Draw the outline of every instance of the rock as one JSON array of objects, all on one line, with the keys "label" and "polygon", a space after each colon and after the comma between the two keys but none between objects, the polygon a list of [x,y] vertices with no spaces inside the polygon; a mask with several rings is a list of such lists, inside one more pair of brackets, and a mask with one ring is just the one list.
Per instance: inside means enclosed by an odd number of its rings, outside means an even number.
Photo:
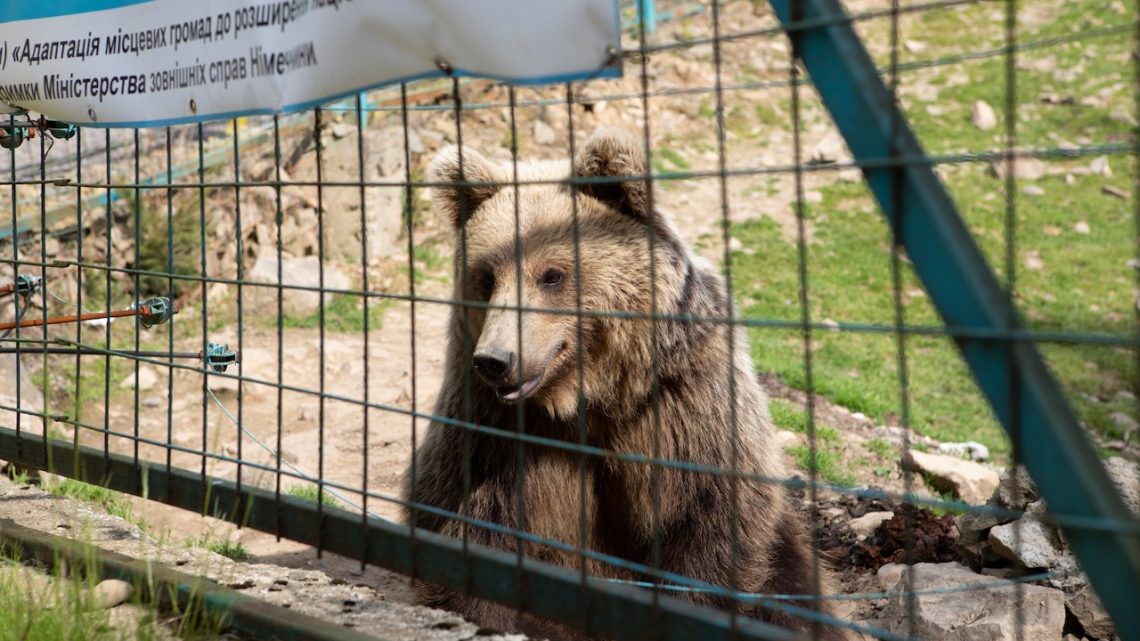
[{"label": "rock", "polygon": [[1074,231],[1079,234],[1088,235],[1091,231],[1089,224],[1085,221],[1078,221],[1074,226]]},{"label": "rock", "polygon": [[1090,173],[1094,175],[1101,175],[1107,177],[1111,177],[1113,173],[1107,156],[1101,156],[1092,160],[1089,166]]},{"label": "rock", "polygon": [[880,585],[884,591],[890,590],[897,586],[903,578],[906,571],[907,565],[899,563],[889,563],[881,566],[876,574]]},{"label": "rock", "polygon": [[212,304],[217,304],[227,299],[230,295],[230,286],[226,283],[212,283],[207,290],[207,301]]},{"label": "rock", "polygon": [[[1041,160],[1031,157],[1020,157],[1014,159],[1014,177],[1019,179],[1028,180],[1037,180],[1041,178],[1045,175],[1045,165]],[[1007,167],[1007,162],[1003,159],[999,159],[991,162],[990,167],[995,176],[999,178],[1005,178]]]},{"label": "rock", "polygon": [[354,126],[346,122],[336,122],[331,128],[331,134],[334,139],[341,139],[353,133],[356,129]]},{"label": "rock", "polygon": [[1033,197],[1037,197],[1045,195],[1045,190],[1040,186],[1031,184],[1023,187],[1022,192],[1025,195]]},{"label": "rock", "polygon": [[[404,152],[405,142],[403,126],[393,126],[379,129],[366,129],[366,142],[365,146],[368,156],[366,167],[370,169],[366,178],[377,178],[394,174],[403,175],[405,171],[405,156]],[[422,151],[423,145],[419,135],[413,130],[409,130],[407,141],[414,154],[417,147]]]},{"label": "rock", "polygon": [[971,441],[956,443],[940,443],[937,450],[941,453],[977,461],[987,460],[989,457],[989,452],[987,447],[980,443]]},{"label": "rock", "polygon": [[[318,287],[320,263],[315,256],[285,257],[281,263],[281,284],[289,286]],[[307,316],[315,312],[322,303],[321,293],[314,291],[291,289],[287,287],[282,290],[282,304],[284,313],[291,316]],[[263,251],[252,269],[245,274],[247,282],[277,285],[278,262],[274,251]],[[277,287],[247,287],[243,289],[244,303],[252,309],[259,306],[265,309],[276,308]],[[324,266],[324,288],[329,289],[347,289],[352,287],[352,279],[339,268],[326,262]],[[325,292],[323,304],[328,304],[334,294]]]},{"label": "rock", "polygon": [[1050,572],[1055,575],[1045,581],[1054,587],[1071,593],[1087,585],[1088,581],[1087,576],[1082,571],[1074,555],[1066,550],[1053,564],[1050,568]]},{"label": "rock", "polygon": [[1033,481],[1023,466],[1019,466],[1015,471],[1006,470],[1001,476],[997,492],[994,497],[998,505],[1015,511],[1025,510],[1028,505],[1041,498]]},{"label": "rock", "polygon": [[962,500],[972,504],[983,504],[990,496],[999,483],[999,475],[993,470],[980,464],[941,454],[930,454],[912,450],[907,452],[905,461],[927,477],[938,491],[951,492]]},{"label": "rock", "polygon": [[1140,423],[1127,414],[1122,412],[1114,412],[1109,416],[1113,423],[1125,433],[1131,432],[1140,428]]},{"label": "rock", "polygon": [[997,117],[992,107],[984,101],[978,100],[974,104],[971,110],[971,122],[980,129],[985,130],[990,130],[997,126]]},{"label": "rock", "polygon": [[776,441],[781,449],[793,446],[799,443],[800,439],[799,435],[794,432],[787,430],[778,430],[776,433]]},{"label": "rock", "polygon": [[1091,586],[1086,586],[1074,594],[1067,595],[1065,600],[1067,609],[1080,623],[1087,636],[1102,641],[1107,641],[1113,638],[1114,632],[1114,627],[1110,618]]},{"label": "rock", "polygon": [[125,581],[117,579],[107,579],[96,585],[93,591],[94,600],[101,608],[112,608],[126,601],[132,597],[134,592],[133,586],[129,583]]},{"label": "rock", "polygon": [[[915,637],[931,641],[1055,641],[1061,637],[1065,619],[1064,593],[1055,589],[1032,585],[1015,588],[1015,584],[995,578],[978,575],[956,563],[933,564],[921,563],[914,566],[914,584],[905,586],[905,577],[894,586],[893,593],[879,620],[879,624],[889,631],[904,634],[908,632],[907,600],[902,590],[928,591],[916,595],[914,611]],[[979,584],[986,585],[988,589],[933,593],[929,591]],[[1018,621],[1016,603],[1023,595],[1022,622]]]},{"label": "rock", "polygon": [[[40,388],[36,386],[27,372],[26,368],[22,367],[14,354],[0,354],[0,405],[30,411],[39,412],[43,410],[43,398]],[[38,432],[42,432],[43,423],[41,419],[21,412],[19,417],[21,429],[33,429]],[[15,428],[17,413],[13,410],[0,409],[0,426]],[[17,402],[17,375],[19,379],[19,399]]]},{"label": "rock", "polygon": [[867,513],[862,516],[852,520],[848,524],[851,529],[857,536],[859,540],[865,539],[876,531],[882,523],[894,517],[894,512],[890,511],[876,511]]},{"label": "rock", "polygon": [[[995,526],[989,530],[988,540],[993,549],[1004,558],[1018,561],[1028,568],[1049,568],[1063,552],[1061,540],[1052,529],[1035,518],[1024,517],[1013,523]],[[1015,534],[1015,529],[1020,530]]]},{"label": "rock", "polygon": [[549,145],[554,143],[557,139],[557,132],[548,124],[540,120],[535,120],[534,125],[534,136],[535,142],[541,145]]},{"label": "rock", "polygon": [[[369,259],[391,257],[402,250],[406,250],[406,244],[399,242],[406,227],[407,217],[403,200],[404,192],[403,188],[370,188],[366,193],[367,250]],[[399,182],[405,179],[402,175],[391,175],[380,178],[386,182]]]},{"label": "rock", "polygon": [[982,512],[968,512],[955,517],[955,524],[959,532],[959,542],[963,545],[972,545],[986,539],[989,529],[1003,522],[1001,518],[994,514]]},{"label": "rock", "polygon": [[1129,196],[1128,192],[1122,189],[1112,185],[1104,185],[1102,188],[1102,192],[1108,195],[1116,197],[1125,200],[1127,200]]},{"label": "rock", "polygon": [[1126,504],[1136,516],[1140,518],[1140,465],[1121,457],[1111,457],[1104,462],[1106,471]]},{"label": "rock", "polygon": [[828,164],[840,162],[847,162],[851,160],[851,156],[847,149],[845,141],[837,131],[831,130],[812,148],[809,157],[809,164]]},{"label": "rock", "polygon": [[[140,366],[138,373],[137,385],[138,391],[148,391],[152,389],[157,382],[157,376],[151,367],[144,366]],[[136,387],[136,381],[133,371],[118,385],[122,389],[132,389]]]}]

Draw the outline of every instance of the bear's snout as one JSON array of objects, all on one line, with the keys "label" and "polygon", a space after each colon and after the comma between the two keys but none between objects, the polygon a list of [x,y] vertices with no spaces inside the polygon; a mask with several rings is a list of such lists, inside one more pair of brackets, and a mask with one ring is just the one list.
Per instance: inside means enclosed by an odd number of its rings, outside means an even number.
[{"label": "bear's snout", "polygon": [[515,353],[496,347],[489,347],[474,353],[473,358],[473,366],[478,375],[491,385],[496,386],[502,385],[507,382],[516,361]]}]

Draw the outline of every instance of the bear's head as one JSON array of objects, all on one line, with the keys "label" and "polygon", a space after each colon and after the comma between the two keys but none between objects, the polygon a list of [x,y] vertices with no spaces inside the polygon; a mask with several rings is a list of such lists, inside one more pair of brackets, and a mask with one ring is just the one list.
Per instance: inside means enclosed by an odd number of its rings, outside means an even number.
[{"label": "bear's head", "polygon": [[[613,393],[614,368],[646,356],[646,338],[628,339],[637,332],[648,335],[644,327],[620,326],[622,313],[644,314],[650,310],[650,285],[679,262],[672,255],[659,253],[656,268],[650,264],[650,243],[677,245],[669,225],[654,212],[644,152],[639,141],[621,131],[601,130],[583,143],[572,164],[575,188],[570,185],[571,163],[544,162],[495,164],[469,148],[444,148],[432,163],[430,177],[435,207],[449,217],[456,232],[456,298],[470,302],[459,315],[467,350],[459,352],[483,384],[493,390],[500,403],[517,403],[526,397],[558,417],[570,418],[577,410],[580,371],[587,402]],[[614,332],[628,334],[620,343],[623,353],[615,353]]]}]

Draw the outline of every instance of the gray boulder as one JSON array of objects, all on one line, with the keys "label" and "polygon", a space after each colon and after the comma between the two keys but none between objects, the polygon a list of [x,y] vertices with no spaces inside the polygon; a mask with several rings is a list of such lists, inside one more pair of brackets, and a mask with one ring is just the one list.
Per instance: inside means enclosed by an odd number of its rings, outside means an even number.
[{"label": "gray boulder", "polygon": [[[1066,615],[1064,594],[1060,590],[1032,585],[1016,588],[1012,582],[976,574],[957,563],[933,564],[922,563],[914,566],[914,585],[906,585],[905,572],[895,586],[878,623],[887,630],[904,635],[908,633],[907,601],[904,590],[916,590],[914,636],[925,641],[1056,641],[1061,638]],[[981,589],[931,593],[931,591],[978,585]],[[1021,593],[1022,617],[1019,623],[1017,613],[1018,589]]]},{"label": "gray boulder", "polygon": [[[320,261],[315,256],[285,257],[281,262],[281,283],[286,286],[281,292],[284,315],[306,317],[316,311],[322,303],[321,294],[316,291],[288,288],[288,286],[316,288],[320,283]],[[278,261],[274,251],[265,250],[260,254],[256,263],[244,276],[248,282],[275,286],[271,287],[245,287],[243,291],[244,303],[247,311],[257,307],[276,310]],[[323,285],[325,289],[351,289],[353,280],[341,269],[327,262],[324,265],[324,280]],[[334,294],[325,293],[323,302],[327,305]]]}]

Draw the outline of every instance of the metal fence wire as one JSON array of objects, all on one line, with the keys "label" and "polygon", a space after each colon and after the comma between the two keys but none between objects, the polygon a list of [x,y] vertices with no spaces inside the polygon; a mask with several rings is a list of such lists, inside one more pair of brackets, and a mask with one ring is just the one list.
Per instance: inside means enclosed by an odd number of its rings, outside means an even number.
[{"label": "metal fence wire", "polygon": [[0,458],[214,516],[409,575],[420,602],[452,610],[492,628],[554,638],[967,638],[971,627],[1001,639],[1140,639],[1140,539],[1138,474],[1137,128],[1139,7],[1129,2],[984,1],[737,0],[623,5],[623,77],[526,88],[445,76],[379,90],[305,112],[151,129],[76,129],[19,115],[6,119],[0,244]]}]

